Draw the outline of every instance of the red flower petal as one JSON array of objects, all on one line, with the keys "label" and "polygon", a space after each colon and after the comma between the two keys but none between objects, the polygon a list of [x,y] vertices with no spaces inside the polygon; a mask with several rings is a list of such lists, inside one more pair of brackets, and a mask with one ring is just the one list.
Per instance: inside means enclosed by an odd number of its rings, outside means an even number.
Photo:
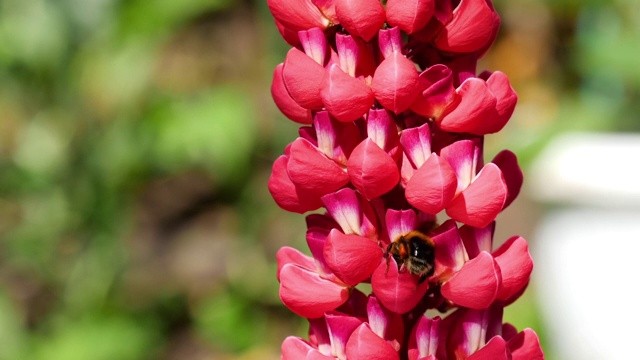
[{"label": "red flower petal", "polygon": [[356,187],[356,189],[368,199],[372,199],[382,195],[393,189],[398,182],[400,177],[398,166],[389,154],[388,154],[369,138],[367,138],[354,149],[349,158],[347,165],[348,174],[352,184]]},{"label": "red flower petal", "polygon": [[504,209],[512,203],[518,195],[521,189],[523,182],[523,173],[518,164],[517,158],[515,154],[508,150],[503,150],[495,156],[492,162],[498,166],[501,170],[507,186],[508,192],[508,196],[505,202]]},{"label": "red flower petal", "polygon": [[432,319],[426,316],[422,316],[415,326],[410,337],[408,354],[410,360],[424,359],[428,356],[434,356],[435,360],[435,355],[438,348],[441,323],[440,317],[436,317]]},{"label": "red flower petal", "polygon": [[481,228],[486,226],[493,221],[503,208],[507,197],[507,186],[500,170],[495,164],[488,163],[480,172],[474,181],[447,206],[446,211],[449,216],[457,221],[462,222],[468,225]]},{"label": "red flower petal", "polygon": [[498,336],[494,336],[488,343],[466,359],[471,360],[512,360],[508,350],[506,341],[502,337]]},{"label": "red flower petal", "polygon": [[326,322],[331,345],[332,354],[341,359],[345,358],[345,352],[348,340],[352,334],[363,322],[362,320],[355,317],[338,313],[328,313],[325,317]]},{"label": "red flower petal", "polygon": [[382,106],[393,112],[398,113],[402,112],[407,109],[414,101],[420,90],[418,86],[418,73],[414,64],[399,52],[395,52],[384,60],[383,60],[377,68],[372,79],[371,87],[376,98]]},{"label": "red flower petal", "polygon": [[273,16],[277,22],[294,31],[305,30],[317,27],[324,29],[329,25],[330,21],[324,17],[322,13],[311,0],[298,0],[294,1],[276,0],[268,0],[267,4]]},{"label": "red flower petal", "polygon": [[362,80],[354,78],[343,72],[337,64],[333,64],[325,74],[320,92],[321,99],[328,112],[337,119],[341,121],[352,121],[361,117],[370,109],[374,102],[374,96],[372,91]]},{"label": "red flower petal", "polygon": [[348,359],[386,360],[390,360],[399,359],[399,355],[391,345],[371,331],[367,324],[362,324],[353,332],[347,343],[346,354]]},{"label": "red flower petal", "polygon": [[533,262],[529,252],[527,243],[525,239],[518,236],[514,236],[508,240],[498,249],[493,254],[495,260],[501,268],[502,280],[497,298],[500,300],[507,300],[520,291],[528,284],[533,267]]},{"label": "red flower petal", "polygon": [[419,87],[421,90],[411,107],[413,111],[421,115],[439,120],[449,107],[455,105],[454,101],[459,101],[458,97],[453,86],[453,73],[449,68],[441,64],[436,64],[423,71],[419,76]]},{"label": "red flower petal", "polygon": [[305,359],[307,355],[310,351],[314,349],[310,344],[303,340],[297,337],[289,336],[283,342],[281,346],[281,360],[296,360]]},{"label": "red flower petal", "polygon": [[280,64],[275,68],[271,88],[271,93],[275,103],[279,110],[288,118],[296,122],[303,124],[311,124],[313,121],[310,110],[304,108],[295,101],[288,92],[284,83],[282,73],[284,64]]},{"label": "red flower petal", "polygon": [[367,304],[367,317],[370,329],[378,336],[388,341],[396,350],[400,349],[404,335],[404,325],[402,315],[392,312],[384,307],[375,296],[369,296]]},{"label": "red flower petal", "polygon": [[414,174],[407,184],[406,189],[406,198],[409,203],[419,209],[429,214],[437,214],[447,206],[455,194],[457,186],[457,180],[453,171],[447,162],[435,154],[432,154],[427,160]]},{"label": "red flower petal", "polygon": [[499,71],[495,71],[486,81],[488,87],[497,99],[497,103],[496,108],[499,119],[500,118],[499,122],[507,123],[515,108],[518,97],[511,85],[507,76],[503,73]]},{"label": "red flower petal", "polygon": [[393,119],[387,110],[381,109],[371,109],[367,115],[367,134],[370,139],[386,152],[389,152],[398,146],[399,138],[397,127]]},{"label": "red flower petal", "polygon": [[375,295],[385,307],[394,312],[401,314],[408,312],[417,305],[428,289],[428,282],[418,283],[419,277],[404,271],[400,273],[397,268],[397,264],[394,259],[390,256],[388,267],[385,259],[382,259],[372,276],[371,282],[373,291]]},{"label": "red flower petal", "polygon": [[438,281],[446,281],[456,272],[460,270],[468,260],[462,240],[456,224],[454,220],[449,219],[436,229],[436,234],[432,236],[435,246],[435,271],[432,277]]},{"label": "red flower petal", "polygon": [[324,315],[324,313],[335,309],[345,302],[349,296],[347,288],[333,282],[323,279],[316,273],[291,264],[287,264],[280,270],[280,278],[281,282],[279,292],[281,301],[293,312],[300,316],[307,318],[316,318]]},{"label": "red flower petal", "polygon": [[325,195],[321,199],[328,212],[331,216],[340,226],[345,234],[354,234],[373,239],[377,238],[378,225],[376,215],[370,203],[354,190],[350,188],[344,188],[336,192]]},{"label": "red flower petal", "polygon": [[459,231],[466,251],[470,258],[474,258],[482,251],[491,252],[493,248],[493,235],[495,231],[495,221],[483,228],[478,228],[467,225],[460,227]]},{"label": "red flower petal", "polygon": [[512,356],[512,360],[544,360],[544,354],[540,345],[539,339],[536,333],[530,329],[525,329],[509,340],[508,345]]},{"label": "red flower petal", "polygon": [[309,352],[306,357],[305,360],[335,360],[335,357],[322,354],[322,353],[317,350],[314,349]]},{"label": "red flower petal", "polygon": [[268,184],[268,188],[276,203],[285,210],[298,213],[302,213],[313,210],[318,209],[322,204],[320,197],[301,190],[293,183],[289,177],[286,169],[289,158],[285,155],[280,155],[273,164],[272,171]]},{"label": "red flower petal", "polygon": [[347,184],[349,179],[347,173],[340,166],[320,152],[310,143],[302,138],[298,138],[291,144],[289,160],[287,164],[287,171],[292,182],[299,188],[312,194],[321,195],[327,194],[335,191]]},{"label": "red flower petal", "polygon": [[497,296],[501,280],[500,269],[490,254],[486,252],[481,252],[477,257],[469,261],[441,287],[441,292],[443,296],[460,306],[467,307],[473,309],[482,309],[486,308],[493,303]]},{"label": "red flower petal", "polygon": [[424,27],[431,18],[435,8],[435,1],[431,0],[388,0],[386,7],[386,12],[387,22],[392,26],[397,26],[406,33],[410,34]]},{"label": "red flower petal", "polygon": [[505,125],[502,123],[497,123],[496,108],[497,101],[494,95],[487,87],[485,81],[477,78],[469,78],[462,83],[456,91],[459,96],[460,101],[454,109],[442,117],[438,124],[441,129],[448,132],[469,133],[477,135],[482,135],[499,131]]},{"label": "red flower petal", "polygon": [[385,21],[385,11],[381,4],[378,0],[335,0],[335,7],[336,15],[340,23],[350,34],[362,37],[365,41],[369,41],[378,31],[383,25]]},{"label": "red flower petal", "polygon": [[417,225],[416,213],[412,209],[405,210],[401,210],[387,209],[385,216],[385,221],[387,228],[389,239],[393,240],[397,238],[401,235],[406,234],[416,229]]},{"label": "red flower petal", "polygon": [[280,272],[283,267],[287,264],[294,264],[304,268],[312,271],[316,269],[316,265],[313,258],[305,255],[296,249],[286,246],[279,249],[276,255],[278,269],[277,274],[278,282],[280,279]]},{"label": "red flower petal", "polygon": [[400,142],[403,148],[404,152],[415,168],[420,168],[431,155],[431,133],[428,122],[418,127],[409,128],[402,131],[400,138]]},{"label": "red flower petal", "polygon": [[334,228],[329,234],[324,246],[324,258],[328,266],[337,277],[346,284],[350,286],[354,286],[363,281],[369,278],[379,263],[382,253],[381,249],[374,240],[356,235],[344,234]]},{"label": "red flower petal", "polygon": [[301,51],[295,48],[289,50],[285,59],[283,70],[283,81],[289,94],[290,94],[292,99],[302,107],[308,109],[319,109],[323,107],[322,99],[320,97],[320,90],[325,74],[325,68]]},{"label": "red flower petal", "polygon": [[446,52],[463,53],[473,52],[481,49],[494,39],[494,33],[500,22],[498,16],[493,9],[490,8],[486,0],[462,0],[458,6],[453,12],[453,18],[445,27],[436,39],[434,43],[437,48]]}]

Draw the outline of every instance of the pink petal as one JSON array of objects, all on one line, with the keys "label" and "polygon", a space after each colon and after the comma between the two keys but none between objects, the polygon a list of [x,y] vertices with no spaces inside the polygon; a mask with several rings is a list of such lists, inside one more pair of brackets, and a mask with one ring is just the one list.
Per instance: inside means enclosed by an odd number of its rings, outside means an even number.
[{"label": "pink petal", "polygon": [[289,45],[294,46],[294,47],[299,45],[299,42],[298,31],[291,28],[285,26],[275,19],[274,18],[275,22],[278,31],[283,38]]},{"label": "pink petal", "polygon": [[400,28],[396,27],[390,27],[392,28],[380,29],[378,36],[378,43],[379,49],[385,59],[388,57],[392,56],[392,54],[396,52],[401,53],[404,45]]},{"label": "pink petal", "polygon": [[492,92],[487,88],[486,84],[483,80],[476,78],[471,78],[464,81],[456,91],[460,98],[460,101],[452,111],[444,115],[438,124],[441,129],[448,132],[465,133],[469,133],[477,135],[483,135],[499,131],[505,125],[497,122],[496,109],[497,100]]},{"label": "pink petal", "polygon": [[289,159],[287,155],[280,155],[273,164],[272,171],[268,184],[268,188],[276,203],[285,210],[298,213],[302,213],[313,210],[318,209],[322,204],[319,196],[311,194],[298,188],[290,179],[286,169]]},{"label": "pink petal", "polygon": [[409,233],[417,228],[417,221],[415,212],[412,210],[399,210],[387,209],[385,220],[387,227],[389,238],[392,241],[396,239],[401,235]]},{"label": "pink petal", "polygon": [[500,300],[507,300],[520,291],[528,284],[533,267],[533,262],[529,252],[527,243],[525,239],[518,236],[514,236],[508,240],[498,249],[493,254],[495,260],[501,268],[502,280],[497,298]]},{"label": "pink petal", "polygon": [[428,122],[418,127],[410,128],[403,130],[400,136],[400,142],[408,158],[416,169],[421,167],[431,155],[431,133]]},{"label": "pink petal", "polygon": [[370,139],[368,138],[356,147],[349,158],[347,165],[348,174],[352,184],[356,187],[356,189],[368,199],[372,199],[380,196],[386,193],[392,189],[398,184],[400,177],[398,166],[394,160],[389,155]]},{"label": "pink petal", "polygon": [[302,107],[308,109],[319,109],[323,107],[320,91],[325,74],[325,69],[304,53],[296,48],[292,48],[287,54],[284,64],[283,71],[283,80],[287,90],[291,96],[292,99]]},{"label": "pink petal", "polygon": [[431,0],[388,0],[386,8],[386,15],[389,25],[398,27],[405,32],[410,34],[424,27],[431,18],[435,8],[435,1]]},{"label": "pink petal", "polygon": [[350,296],[347,302],[346,302],[337,309],[336,308],[336,313],[341,313],[361,319],[367,319],[367,309],[368,297],[361,291],[356,288],[351,288]]},{"label": "pink petal", "polygon": [[476,51],[481,49],[493,40],[494,33],[499,24],[499,19],[497,15],[489,6],[486,0],[462,0],[453,13],[453,19],[449,22],[438,36],[434,43],[437,48],[443,51],[458,53],[467,53]]},{"label": "pink petal", "polygon": [[[488,308],[479,310],[463,308],[460,308],[451,315],[446,318],[444,322],[449,324],[445,330],[449,335],[447,347],[450,354],[455,354],[457,358],[466,358],[487,344],[488,340],[498,335],[501,329],[503,308],[500,303]],[[454,321],[447,321],[451,318]]]},{"label": "pink petal", "polygon": [[358,36],[368,41],[376,35],[385,22],[385,11],[381,4],[378,0],[336,0],[335,5],[336,15],[340,23],[350,34]]},{"label": "pink petal", "polygon": [[376,98],[384,108],[399,114],[410,107],[420,90],[418,86],[418,73],[414,64],[399,52],[395,52],[384,60],[383,60],[377,68],[372,79],[371,87]]},{"label": "pink petal", "polygon": [[338,120],[347,122],[355,120],[361,117],[370,109],[374,102],[374,96],[372,91],[363,81],[350,76],[340,69],[337,64],[333,64],[325,74],[320,91],[320,96],[322,101],[328,112]]},{"label": "pink petal", "polygon": [[440,150],[440,156],[447,161],[455,173],[458,182],[456,191],[456,195],[467,188],[476,174],[477,163],[479,159],[479,155],[480,147],[475,144],[473,140],[459,140],[447,145]]},{"label": "pink petal", "polygon": [[450,201],[454,197],[457,185],[457,180],[453,171],[447,162],[435,154],[432,154],[429,158],[414,174],[407,184],[406,189],[406,198],[409,203],[418,209],[429,214],[437,214],[449,205]]},{"label": "pink petal", "polygon": [[377,239],[377,219],[374,211],[369,202],[364,199],[355,190],[348,188],[344,188],[334,193],[325,195],[321,199],[332,218],[338,223],[345,234],[355,234],[373,239]]},{"label": "pink petal", "polygon": [[497,103],[496,108],[498,116],[500,120],[498,122],[506,124],[514,111],[518,98],[514,89],[512,88],[508,78],[505,74],[499,71],[495,71],[486,81],[488,87],[497,99]]},{"label": "pink petal", "polygon": [[336,313],[328,313],[325,317],[331,340],[332,354],[333,355],[340,359],[345,359],[345,350],[349,339],[352,334],[363,322],[363,321],[355,317]]},{"label": "pink petal", "polygon": [[375,334],[389,342],[398,351],[403,341],[404,333],[404,326],[402,316],[387,309],[381,304],[375,296],[371,295],[367,304],[367,308],[368,322],[371,329]]},{"label": "pink petal", "polygon": [[447,280],[455,273],[461,269],[468,259],[455,220],[449,219],[436,229],[436,234],[432,236],[435,246],[435,271],[432,277],[438,281],[443,282]]},{"label": "pink petal", "polygon": [[410,360],[415,360],[424,358],[428,356],[435,356],[437,350],[439,345],[439,340],[441,319],[438,317],[431,319],[426,316],[422,316],[413,329],[409,345],[408,355]]},{"label": "pink petal", "polygon": [[508,345],[512,355],[512,360],[544,360],[544,354],[540,345],[539,339],[536,333],[530,329],[525,329],[508,342]]},{"label": "pink petal", "polygon": [[330,54],[329,50],[329,46],[323,31],[319,28],[313,28],[305,31],[299,31],[298,34],[300,41],[305,53],[317,63],[322,66],[325,64]]},{"label": "pink petal", "polygon": [[311,124],[313,121],[310,110],[304,108],[295,102],[287,90],[282,76],[283,64],[279,64],[275,69],[271,87],[271,93],[275,103],[279,110],[288,118],[298,123],[305,124]]},{"label": "pink petal", "polygon": [[369,278],[377,266],[382,256],[382,251],[375,241],[361,236],[355,235],[344,234],[334,228],[330,233],[324,247],[324,258],[327,264],[335,275],[342,281],[349,286],[354,286]]},{"label": "pink petal", "polygon": [[440,120],[442,116],[450,106],[455,106],[460,100],[453,85],[453,73],[447,66],[440,64],[436,64],[423,71],[419,76],[419,87],[421,91],[411,105],[411,110],[426,117]]},{"label": "pink petal", "polygon": [[316,318],[324,315],[324,313],[335,309],[347,300],[348,296],[348,289],[340,285],[322,278],[316,273],[302,268],[296,265],[287,264],[280,270],[280,288],[279,292],[281,301],[293,312],[300,316],[307,318]]},{"label": "pink petal", "polygon": [[314,349],[309,352],[306,357],[305,360],[335,360],[335,357],[322,354],[320,351]]},{"label": "pink petal", "polygon": [[353,332],[347,343],[346,354],[348,359],[386,360],[400,359],[398,354],[394,348],[391,345],[371,331],[367,324],[362,324]]},{"label": "pink petal", "polygon": [[482,251],[491,252],[493,248],[493,236],[495,229],[495,222],[492,222],[484,228],[477,228],[467,225],[462,226],[459,230],[466,250],[470,258],[474,258]]},{"label": "pink petal", "polygon": [[311,271],[314,271],[316,267],[314,259],[300,252],[296,249],[286,246],[279,249],[276,255],[277,263],[278,267],[277,274],[278,281],[280,281],[280,272],[283,267],[287,264],[294,264]]},{"label": "pink petal", "polygon": [[500,169],[505,179],[508,191],[508,196],[505,202],[504,208],[510,205],[520,192],[523,182],[523,173],[518,164],[517,158],[515,154],[508,150],[503,150],[495,156],[495,158],[491,161],[496,164]]},{"label": "pink petal", "polygon": [[392,311],[400,314],[404,314],[414,308],[425,294],[428,288],[428,282],[424,282],[418,285],[419,277],[404,271],[400,273],[398,270],[397,265],[393,257],[389,257],[389,262],[388,267],[385,259],[382,259],[372,276],[371,282],[373,291],[375,295],[385,307]]},{"label": "pink petal", "polygon": [[308,335],[309,337],[309,343],[316,347],[318,351],[324,354],[331,354],[331,340],[325,316],[320,318],[308,319],[309,325]]},{"label": "pink petal", "polygon": [[507,186],[500,170],[495,164],[488,163],[480,172],[475,180],[447,206],[446,212],[449,216],[457,221],[476,227],[483,228],[493,221],[503,208],[507,197]]},{"label": "pink petal", "polygon": [[346,123],[338,121],[330,117],[327,111],[322,110],[316,113],[313,119],[313,123],[318,146],[317,147],[326,155],[337,163],[346,167],[348,157],[360,141],[360,131],[356,125],[352,122]]},{"label": "pink petal", "polygon": [[502,328],[502,336],[505,340],[509,341],[517,335],[518,333],[517,329],[512,324],[508,323],[503,323]]},{"label": "pink petal", "polygon": [[[330,229],[326,229],[317,227],[308,227],[306,234],[306,240],[317,267],[316,271],[324,277],[328,279],[331,275],[331,271],[325,261],[323,254],[324,249],[324,245]],[[317,214],[312,214],[315,215],[322,216]]]},{"label": "pink petal", "polygon": [[469,261],[441,287],[441,291],[442,295],[456,304],[473,309],[482,309],[486,308],[493,303],[497,296],[501,280],[500,269],[490,254],[482,251],[476,258]]},{"label": "pink petal", "polygon": [[305,341],[297,337],[289,336],[283,342],[281,346],[282,355],[281,356],[281,360],[294,360],[305,359],[307,355],[310,351],[314,349],[312,346]]},{"label": "pink petal", "polygon": [[290,157],[287,166],[287,172],[291,180],[298,188],[311,194],[322,195],[336,191],[348,183],[348,175],[344,169],[320,152],[310,143],[301,138],[297,138],[292,144],[290,150]]},{"label": "pink petal", "polygon": [[362,76],[372,76],[377,66],[371,46],[359,37],[337,33],[335,39],[340,68],[346,73],[352,77],[358,78]]},{"label": "pink petal", "polygon": [[505,341],[501,336],[495,336],[484,346],[467,358],[469,360],[511,360],[511,357]]},{"label": "pink petal", "polygon": [[288,1],[278,0],[268,0],[267,3],[270,10],[277,22],[294,31],[305,30],[317,27],[324,29],[330,24],[329,20],[323,16],[321,12],[314,4],[311,0]]},{"label": "pink petal", "polygon": [[388,152],[397,146],[399,141],[399,137],[397,127],[392,118],[386,110],[382,109],[372,109],[368,111],[367,122],[367,136],[373,141],[382,149],[386,152]]}]

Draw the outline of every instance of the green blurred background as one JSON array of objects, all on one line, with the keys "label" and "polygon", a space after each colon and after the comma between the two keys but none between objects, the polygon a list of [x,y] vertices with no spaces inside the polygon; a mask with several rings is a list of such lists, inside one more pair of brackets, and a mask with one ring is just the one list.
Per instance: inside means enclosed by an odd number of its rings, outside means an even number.
[{"label": "green blurred background", "polygon": [[[228,0],[0,0],[0,360],[278,359],[280,342],[289,334],[304,335],[307,326],[279,303],[275,273],[275,252],[285,244],[304,249],[304,218],[276,208],[266,188],[272,162],[297,135],[297,126],[278,113],[268,92],[273,67],[283,60],[288,46],[280,39],[264,2]],[[504,131],[487,138],[487,159],[505,147],[518,154],[525,170],[548,139],[566,130],[638,131],[640,106],[640,3],[634,0],[514,0],[495,1],[503,22],[500,37],[479,68],[507,72],[520,97],[516,113]],[[541,208],[524,194],[498,221],[498,239],[531,233]],[[524,298],[506,310],[506,317],[519,328],[534,327],[544,339],[544,324],[536,314],[535,283]],[[550,360],[554,349],[545,349]]]}]

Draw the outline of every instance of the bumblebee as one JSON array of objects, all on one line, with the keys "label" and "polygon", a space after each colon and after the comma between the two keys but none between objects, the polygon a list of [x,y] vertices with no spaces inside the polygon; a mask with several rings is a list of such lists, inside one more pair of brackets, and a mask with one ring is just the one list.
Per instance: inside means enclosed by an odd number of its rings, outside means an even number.
[{"label": "bumblebee", "polygon": [[390,260],[389,255],[393,257],[398,264],[402,264],[409,273],[420,276],[419,283],[421,283],[428,277],[434,274],[435,266],[435,245],[432,239],[428,236],[419,231],[415,230],[400,236],[390,243],[386,250],[385,255],[387,262],[387,267]]}]

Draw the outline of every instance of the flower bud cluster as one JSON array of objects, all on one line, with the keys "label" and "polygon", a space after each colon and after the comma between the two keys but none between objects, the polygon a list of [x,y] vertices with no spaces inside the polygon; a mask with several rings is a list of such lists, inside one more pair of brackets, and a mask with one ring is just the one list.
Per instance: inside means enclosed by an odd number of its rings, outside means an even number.
[{"label": "flower bud cluster", "polygon": [[[298,136],[274,163],[268,187],[276,203],[285,210],[300,213],[325,209],[307,216],[307,242],[312,256],[286,246],[277,253],[281,300],[291,311],[310,320],[309,340],[287,337],[282,346],[282,359],[543,359],[537,335],[530,328],[519,332],[502,321],[503,308],[517,299],[527,287],[533,266],[526,239],[515,235],[496,249],[492,248],[496,216],[517,197],[524,179],[515,155],[506,149],[485,164],[483,156],[483,136],[502,130],[511,116],[518,98],[505,75],[499,71],[476,74],[476,62],[492,45],[499,29],[499,18],[489,0],[388,0],[385,5],[376,0],[267,0],[280,33],[292,47],[274,73],[271,92],[276,104],[285,116],[302,125]],[[417,241],[394,252],[399,239]],[[442,312],[443,316],[425,316],[429,308]],[[366,295],[358,284],[370,284],[371,294]],[[446,214],[447,220],[439,223],[437,218]]]}]

